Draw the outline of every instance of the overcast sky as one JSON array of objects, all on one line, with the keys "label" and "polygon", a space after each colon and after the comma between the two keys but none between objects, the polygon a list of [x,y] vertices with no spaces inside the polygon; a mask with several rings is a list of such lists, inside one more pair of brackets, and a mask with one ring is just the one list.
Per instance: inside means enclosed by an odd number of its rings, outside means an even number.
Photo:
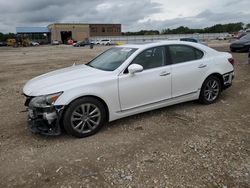
[{"label": "overcast sky", "polygon": [[161,30],[164,28],[175,28],[182,25],[194,28],[201,28],[219,23],[239,22],[250,23],[250,0],[200,0],[198,1],[178,0],[105,0],[38,0],[0,0],[0,32],[6,33],[9,32],[15,32],[16,26],[46,26],[51,23],[59,22],[82,23],[122,23],[122,31],[135,31],[145,29],[154,29]]}]

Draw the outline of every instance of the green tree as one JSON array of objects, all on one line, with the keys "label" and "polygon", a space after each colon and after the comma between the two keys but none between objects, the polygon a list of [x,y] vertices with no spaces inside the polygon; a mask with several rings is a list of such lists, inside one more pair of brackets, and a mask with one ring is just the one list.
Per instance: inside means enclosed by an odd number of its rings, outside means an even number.
[{"label": "green tree", "polygon": [[158,35],[161,33],[157,30],[140,30],[142,31],[134,32],[125,32],[121,34],[127,36],[134,35]]},{"label": "green tree", "polygon": [[16,38],[16,34],[12,33],[5,34],[1,33],[0,34],[0,41],[5,41],[9,38]]},{"label": "green tree", "polygon": [[[231,33],[232,32],[236,32],[243,29],[244,23],[240,22],[236,23],[220,24],[213,25],[215,26],[208,27],[201,29],[191,29],[187,27],[181,26],[177,28],[173,29],[163,29],[161,33],[164,34],[182,34],[199,33],[218,33],[227,32]],[[248,23],[248,25],[250,29],[250,25]]]},{"label": "green tree", "polygon": [[0,41],[4,41],[4,34],[2,33],[0,33]]}]

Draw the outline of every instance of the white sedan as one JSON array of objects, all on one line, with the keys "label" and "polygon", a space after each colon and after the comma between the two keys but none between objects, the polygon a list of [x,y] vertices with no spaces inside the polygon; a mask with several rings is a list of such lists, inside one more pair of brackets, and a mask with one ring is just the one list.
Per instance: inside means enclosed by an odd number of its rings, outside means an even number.
[{"label": "white sedan", "polygon": [[104,45],[111,45],[111,40],[105,39],[101,39],[103,40],[99,40],[94,43],[96,44],[99,45],[97,44]]},{"label": "white sedan", "polygon": [[155,43],[138,45],[127,45],[114,47],[109,49],[85,65],[78,65],[54,71],[37,77],[27,82],[23,89],[23,93],[27,97],[25,105],[28,107],[28,125],[32,132],[47,135],[60,135],[62,126],[70,134],[77,137],[84,137],[92,135],[100,130],[104,123],[128,116],[183,102],[194,100],[198,100],[202,103],[207,104],[215,103],[222,91],[232,85],[232,81],[234,77],[234,60],[231,54],[223,52],[219,52],[206,46],[196,43],[177,41],[163,41]]},{"label": "white sedan", "polygon": [[40,44],[38,42],[32,41],[31,44],[33,46],[39,46]]}]

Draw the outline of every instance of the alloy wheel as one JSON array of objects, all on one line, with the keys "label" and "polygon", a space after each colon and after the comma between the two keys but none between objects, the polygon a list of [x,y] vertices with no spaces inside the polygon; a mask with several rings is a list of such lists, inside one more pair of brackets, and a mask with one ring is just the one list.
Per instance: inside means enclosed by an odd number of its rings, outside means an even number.
[{"label": "alloy wheel", "polygon": [[205,87],[204,92],[204,97],[205,97],[207,101],[211,102],[215,100],[216,100],[217,96],[218,97],[220,90],[220,86],[217,80],[211,80],[209,81],[208,81]]},{"label": "alloy wheel", "polygon": [[92,131],[100,124],[101,118],[101,112],[99,108],[95,105],[90,103],[86,103],[78,106],[73,112],[71,116],[71,124],[73,129],[80,133],[88,133]]}]

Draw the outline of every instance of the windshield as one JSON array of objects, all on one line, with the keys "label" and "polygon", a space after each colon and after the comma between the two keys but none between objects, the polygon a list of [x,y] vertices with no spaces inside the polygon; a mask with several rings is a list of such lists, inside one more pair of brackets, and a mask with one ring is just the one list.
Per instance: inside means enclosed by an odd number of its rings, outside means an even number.
[{"label": "windshield", "polygon": [[240,38],[240,40],[250,40],[250,34],[248,34]]},{"label": "windshield", "polygon": [[112,48],[106,51],[97,57],[87,64],[88,65],[95,68],[107,71],[112,71],[119,67],[123,62],[137,50],[136,48],[120,47],[114,47],[116,48]]}]

